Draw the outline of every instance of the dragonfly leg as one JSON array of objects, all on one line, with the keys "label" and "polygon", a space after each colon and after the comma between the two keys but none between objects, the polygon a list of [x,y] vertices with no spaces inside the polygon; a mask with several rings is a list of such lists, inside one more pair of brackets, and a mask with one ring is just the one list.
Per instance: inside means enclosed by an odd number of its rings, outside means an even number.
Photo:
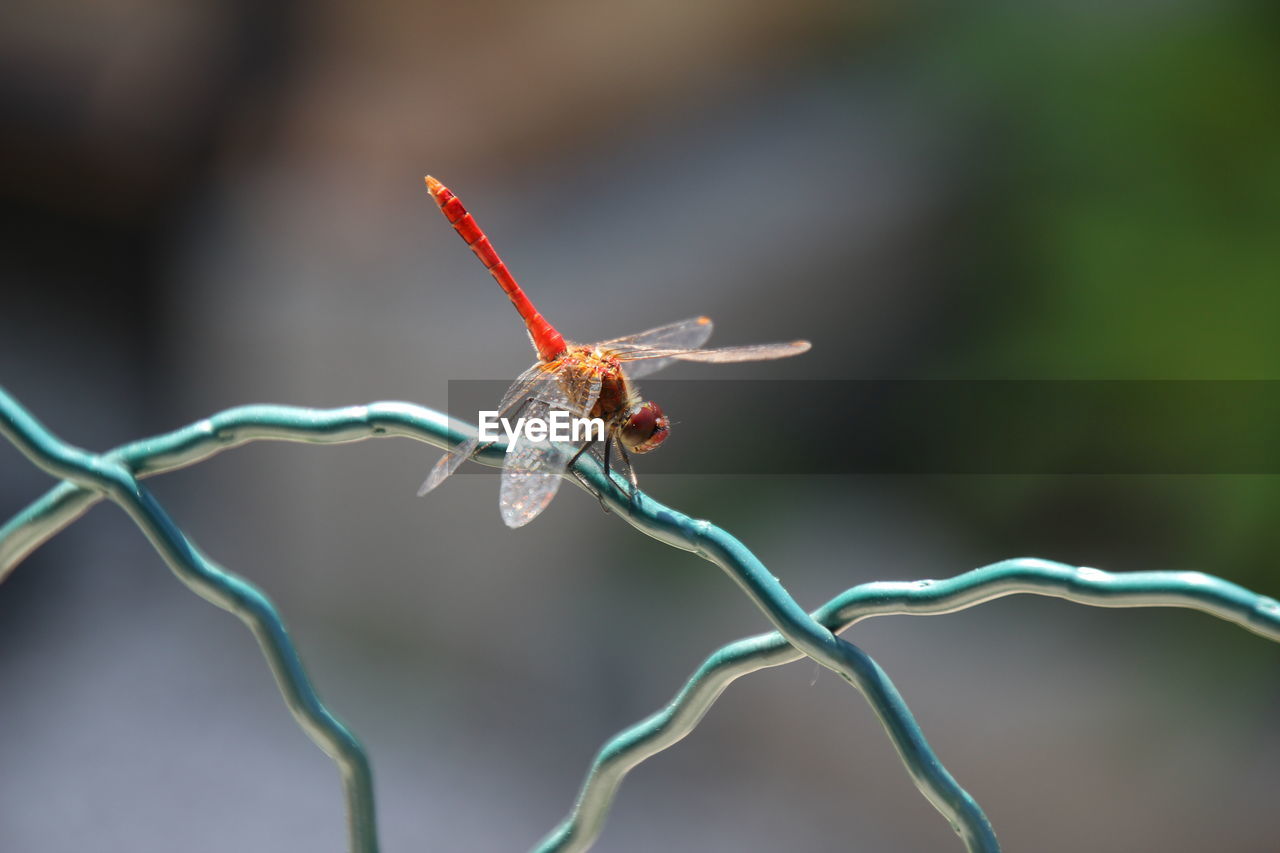
[{"label": "dragonfly leg", "polygon": [[[575,453],[566,466],[586,489],[596,495],[602,509],[607,514],[611,513],[603,498],[602,494],[594,489],[584,476],[577,471],[575,464],[579,458],[593,445],[594,441],[586,443]],[[605,466],[606,476],[608,476],[608,455],[610,439],[605,438]]]},{"label": "dragonfly leg", "polygon": [[630,485],[629,498],[634,509],[636,496],[638,492],[638,479],[628,453],[620,441],[618,447],[620,457],[625,466]]},{"label": "dragonfly leg", "polygon": [[[604,440],[603,461],[603,466],[605,474],[607,480],[612,484],[613,476],[610,460],[610,453],[613,441],[612,435],[606,435]],[[610,511],[601,494],[597,496],[600,502],[602,509],[608,514]]]},{"label": "dragonfly leg", "polygon": [[572,469],[577,461],[589,447],[590,448],[593,442],[588,442],[581,447],[571,458],[567,464],[568,468]]}]

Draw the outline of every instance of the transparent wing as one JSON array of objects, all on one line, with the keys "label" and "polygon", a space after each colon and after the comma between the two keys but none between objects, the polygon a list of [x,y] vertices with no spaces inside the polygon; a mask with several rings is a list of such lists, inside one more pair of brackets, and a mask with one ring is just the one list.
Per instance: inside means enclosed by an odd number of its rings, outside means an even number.
[{"label": "transparent wing", "polygon": [[[437,462],[417,492],[418,496],[425,495],[437,487],[474,454],[480,443],[478,438],[472,438],[457,445]],[[546,376],[546,371],[543,365],[538,363],[526,370],[508,389],[498,407],[500,417],[508,417],[515,416],[515,410],[525,400],[536,395],[535,389]]]},{"label": "transparent wing", "polygon": [[[712,321],[704,315],[676,322],[633,335],[601,342],[597,346],[622,356],[633,355],[653,350],[689,350],[701,347],[709,338],[713,329]],[[630,378],[639,378],[662,369],[671,363],[669,359],[654,358],[627,370]]]},{"label": "transparent wing", "polygon": [[690,349],[702,346],[710,337],[713,327],[712,321],[703,315],[658,327],[632,335],[600,342],[600,346],[616,351],[628,351],[633,348],[655,348]]},{"label": "transparent wing", "polygon": [[[531,442],[521,434],[508,445],[503,469],[500,493],[500,511],[505,525],[514,528],[527,524],[547,507],[557,492],[561,479],[559,475],[567,463],[568,457],[550,442]],[[552,407],[541,401],[535,401],[525,408],[530,417],[546,417]]]},{"label": "transparent wing", "polygon": [[[522,433],[507,446],[500,492],[500,512],[505,523],[512,528],[523,526],[542,512],[554,497],[559,487],[562,473],[577,447],[571,444],[546,441],[531,441]],[[524,407],[522,417],[547,419],[551,412],[558,410],[568,411],[572,416],[582,416],[589,412],[600,394],[601,378],[582,372],[568,373],[544,373],[543,377],[535,379],[531,389],[534,395]]]},{"label": "transparent wing", "polygon": [[419,497],[424,496],[433,490],[456,471],[460,465],[474,454],[479,445],[479,438],[473,438],[459,444],[439,459],[417,491]]},{"label": "transparent wing", "polygon": [[799,355],[809,350],[812,345],[807,341],[794,341],[786,343],[763,344],[707,349],[651,349],[618,356],[619,360],[628,363],[627,374],[632,377],[636,376],[638,368],[652,360],[664,361],[669,360],[715,363],[726,363],[771,360]]}]

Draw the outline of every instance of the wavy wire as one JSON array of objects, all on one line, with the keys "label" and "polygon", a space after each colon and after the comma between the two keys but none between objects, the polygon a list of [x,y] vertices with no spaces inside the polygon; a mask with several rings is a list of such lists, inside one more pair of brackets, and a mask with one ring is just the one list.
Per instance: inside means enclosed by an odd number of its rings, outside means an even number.
[{"label": "wavy wire", "polygon": [[[1116,574],[1033,559],[1008,560],[943,581],[862,584],[807,615],[744,544],[708,522],[694,520],[641,494],[633,502],[620,484],[584,455],[577,472],[611,509],[642,532],[718,564],[752,599],[778,631],[729,644],[709,657],[667,707],[610,739],[598,752],[570,815],[535,848],[540,853],[587,850],[597,838],[622,779],[631,768],[687,736],[730,682],[746,674],[807,656],[838,673],[868,699],[921,793],[946,817],[972,853],[998,851],[993,828],[973,798],[959,786],[935,756],[906,705],[883,670],[858,647],[833,635],[865,617],[901,613],[946,613],[1016,593],[1049,595],[1098,606],[1174,606],[1198,609],[1280,642],[1280,604],[1223,580],[1198,573],[1152,572]],[[105,497],[119,504],[135,521],[178,577],[201,596],[241,617],[255,634],[298,725],[339,765],[345,784],[352,851],[375,853],[377,844],[371,776],[363,748],[322,703],[310,683],[278,612],[255,586],[215,565],[189,541],[137,479],[197,463],[226,449],[259,439],[335,444],[384,436],[410,437],[447,449],[474,431],[434,411],[408,403],[386,402],[328,410],[273,405],[239,406],[167,434],[94,455],[60,442],[0,387],[0,431],[35,464],[63,481],[0,528],[0,581],[32,551]],[[484,464],[502,465],[502,447],[489,447],[476,458]]]}]

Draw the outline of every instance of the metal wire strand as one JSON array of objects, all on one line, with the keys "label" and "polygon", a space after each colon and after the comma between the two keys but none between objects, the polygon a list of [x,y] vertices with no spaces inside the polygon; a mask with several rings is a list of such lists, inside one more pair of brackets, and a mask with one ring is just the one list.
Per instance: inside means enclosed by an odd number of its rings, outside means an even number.
[{"label": "metal wire strand", "polygon": [[[908,614],[929,615],[951,613],[1009,595],[1032,594],[1061,598],[1081,604],[1104,607],[1178,607],[1194,609],[1238,625],[1272,641],[1280,642],[1280,602],[1221,579],[1198,572],[1149,572],[1113,573],[1033,558],[1019,558],[999,562],[944,580],[866,583],[848,590],[813,612],[814,618],[837,634],[872,616]],[[628,771],[646,759],[688,736],[725,689],[735,680],[756,671],[789,663],[803,657],[777,632],[746,638],[722,647],[707,658],[666,707],[613,737],[597,753],[571,814],[536,848],[539,853],[585,850],[601,830],[606,813]],[[948,806],[958,811],[968,807],[967,796],[950,778],[930,782],[929,773],[946,774],[945,768],[916,756],[929,756],[927,745],[919,749],[904,746],[919,730],[897,728],[902,717],[880,711],[893,700],[869,698],[919,789],[945,815],[948,811],[934,799],[938,790],[955,799]]]},{"label": "metal wire strand", "polygon": [[[743,543],[708,522],[691,519],[612,479],[595,460],[584,457],[577,467],[584,488],[594,489],[613,511],[641,531],[682,550],[693,552],[724,568],[795,648],[831,669],[862,692],[873,705],[925,794],[961,834],[970,852],[999,850],[990,823],[972,798],[957,785],[931,752],[920,728],[882,670],[854,645],[838,639],[805,612]],[[84,465],[115,469],[140,489],[133,476],[145,476],[194,464],[221,451],[257,439],[273,439],[320,443],[337,443],[389,435],[412,437],[447,449],[474,434],[474,428],[413,404],[387,402],[329,410],[270,405],[246,406],[228,410],[168,434],[130,444],[96,458],[61,444],[0,388],[0,428],[42,468],[36,448],[43,445],[79,455]],[[75,469],[45,468],[71,481],[59,484],[0,529],[0,581],[26,555],[102,499],[92,478],[70,476]],[[574,849],[587,849],[599,832],[612,797],[578,812],[597,830],[589,834],[569,832]],[[357,802],[362,792],[347,789],[351,813],[370,817],[362,826],[365,841],[353,838],[353,849],[363,852],[375,846],[371,803]],[[501,466],[503,448],[494,445],[477,456],[478,462]],[[314,702],[323,709],[304,678],[303,683]],[[664,748],[660,746],[637,758],[636,762]]]},{"label": "metal wire strand", "polygon": [[[754,555],[733,537],[708,522],[691,519],[639,493],[633,502],[626,489],[585,456],[577,471],[614,511],[644,533],[721,565],[779,630],[725,646],[706,660],[667,707],[609,740],[599,752],[570,815],[535,849],[539,851],[586,851],[598,835],[621,780],[633,766],[679,741],[691,731],[729,683],[745,674],[808,656],[833,669],[865,695],[882,722],[918,788],[952,824],[970,852],[999,850],[992,828],[979,807],[937,760],[907,707],[882,670],[857,647],[832,635],[865,617],[898,613],[947,613],[1017,592],[1050,595],[1097,606],[1174,606],[1195,608],[1238,624],[1269,639],[1280,641],[1280,603],[1200,572],[1152,572],[1116,574],[1033,559],[1008,560],[943,581],[861,584],[806,615]],[[126,508],[174,567],[170,545],[187,541],[134,478],[191,465],[226,449],[260,439],[334,443],[391,435],[410,437],[448,449],[475,431],[431,410],[405,403],[381,403],[330,410],[264,405],[231,409],[184,428],[95,457],[59,443],[0,388],[0,429],[31,459],[64,481],[0,528],[0,581],[28,554],[107,495]],[[364,784],[347,786],[353,850],[374,851],[372,791],[362,749],[315,697],[275,610],[254,587],[212,565],[188,543],[189,551],[176,550],[178,565],[204,567],[212,591],[178,574],[202,595],[243,617],[255,630],[298,721],[353,779],[350,766],[362,767]],[[223,604],[228,579],[257,594],[265,606],[253,618]],[[299,698],[346,736],[349,753],[327,747],[313,720],[292,704]],[[501,466],[501,446],[482,451],[476,461]],[[281,660],[292,661],[282,669],[301,677],[286,681],[269,645]],[[273,622],[279,631],[263,630]]]},{"label": "metal wire strand", "polygon": [[[364,749],[355,736],[326,708],[309,681],[300,657],[276,608],[257,587],[208,560],[192,543],[119,457],[93,455],[60,441],[0,388],[0,431],[39,468],[65,481],[53,491],[61,494],[52,504],[40,502],[0,530],[0,543],[7,543],[12,531],[24,542],[17,560],[104,496],[119,505],[142,531],[176,576],[198,595],[241,619],[255,636],[290,711],[309,738],[336,762],[340,770],[347,802],[349,846],[356,853],[378,853],[371,770]],[[49,507],[43,518],[31,509]],[[74,500],[71,491],[90,499]],[[41,527],[60,521],[56,528]],[[36,537],[22,540],[24,532]]]}]

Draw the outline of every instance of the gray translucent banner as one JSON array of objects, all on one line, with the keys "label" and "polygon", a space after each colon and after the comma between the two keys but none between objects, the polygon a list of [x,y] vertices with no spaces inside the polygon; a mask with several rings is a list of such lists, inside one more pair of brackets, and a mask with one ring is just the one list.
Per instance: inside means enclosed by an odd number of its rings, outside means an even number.
[{"label": "gray translucent banner", "polygon": [[[888,381],[854,380],[788,381],[646,380],[643,396],[659,403],[674,423],[664,446],[635,460],[638,473],[719,474],[1139,474],[1280,474],[1280,381],[1071,381]],[[480,409],[495,410],[509,384],[502,381],[452,381],[449,388],[449,414],[474,424]]]}]

